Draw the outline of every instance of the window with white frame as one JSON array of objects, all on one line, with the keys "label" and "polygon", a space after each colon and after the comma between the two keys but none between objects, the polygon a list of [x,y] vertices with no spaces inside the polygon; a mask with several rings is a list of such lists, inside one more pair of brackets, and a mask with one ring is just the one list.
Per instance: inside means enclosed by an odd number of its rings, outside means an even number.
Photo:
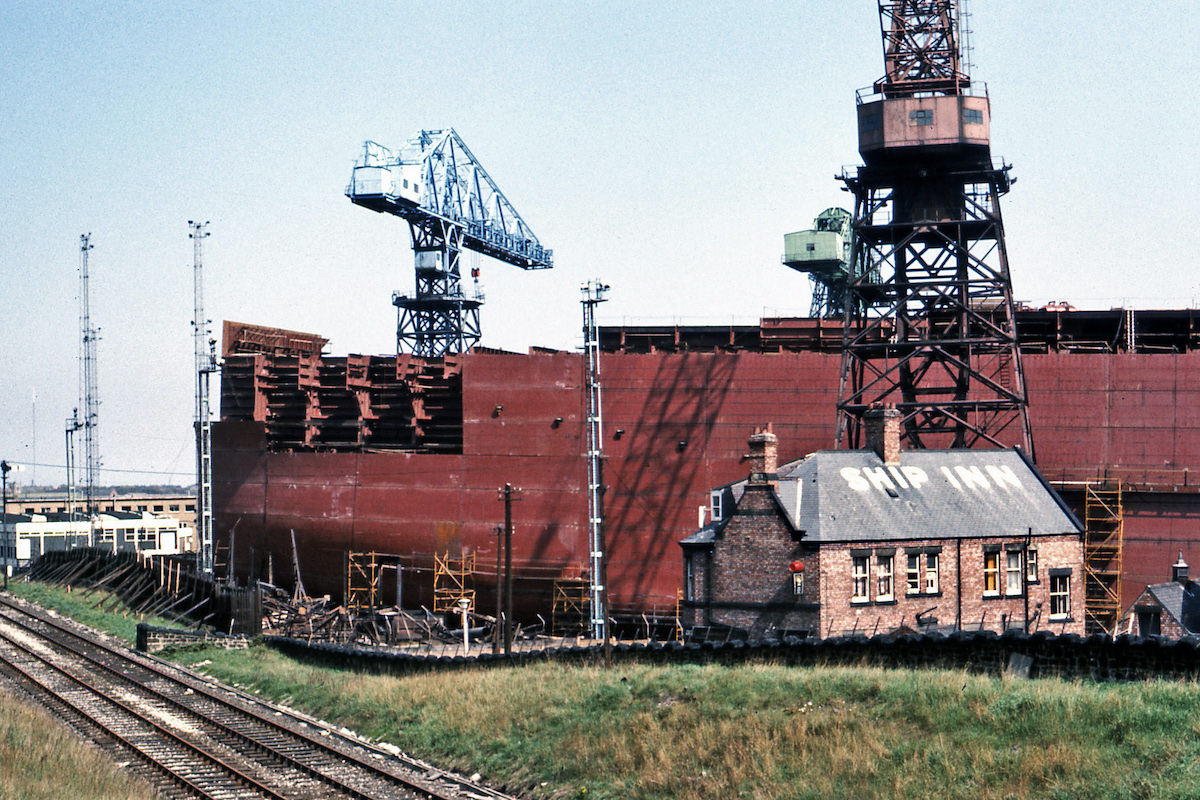
[{"label": "window with white frame", "polygon": [[892,600],[894,596],[894,555],[876,555],[876,572],[877,586],[876,601],[882,601]]},{"label": "window with white frame", "polygon": [[1022,561],[1020,551],[1006,551],[1005,590],[1005,595],[1020,595],[1022,591]]},{"label": "window with white frame", "polygon": [[723,490],[713,490],[710,495],[711,501],[711,518],[713,522],[724,520],[723,507]]},{"label": "window with white frame", "polygon": [[907,594],[912,595],[919,594],[922,588],[921,573],[921,562],[922,558],[920,553],[907,553],[906,581]]},{"label": "window with white frame", "polygon": [[854,556],[852,566],[852,602],[864,602],[869,600],[869,558],[865,556]]},{"label": "window with white frame", "polygon": [[936,594],[940,591],[939,568],[939,555],[936,553],[927,553],[925,557],[926,561],[925,566],[925,592],[928,594]]},{"label": "window with white frame", "polygon": [[791,572],[793,593],[795,597],[799,597],[803,594],[804,588],[804,577],[803,572]]},{"label": "window with white frame", "polygon": [[1050,589],[1049,593],[1050,603],[1050,619],[1056,619],[1069,617],[1070,611],[1069,574],[1051,574],[1050,579]]},{"label": "window with white frame", "polygon": [[1038,576],[1038,570],[1037,549],[1026,549],[1026,579],[1027,583],[1036,583],[1039,581]]},{"label": "window with white frame", "polygon": [[999,595],[999,551],[984,552],[984,595]]}]

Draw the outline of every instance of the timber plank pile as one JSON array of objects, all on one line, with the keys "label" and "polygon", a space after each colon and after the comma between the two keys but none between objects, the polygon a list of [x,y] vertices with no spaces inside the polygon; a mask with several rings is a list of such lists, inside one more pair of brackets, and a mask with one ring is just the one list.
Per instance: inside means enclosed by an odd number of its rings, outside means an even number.
[{"label": "timber plank pile", "polygon": [[261,630],[261,614],[257,590],[225,585],[195,571],[194,559],[189,557],[149,556],[136,553],[118,553],[90,548],[81,548],[67,551],[54,551],[41,556],[31,565],[28,574],[30,580],[81,592],[84,597],[98,596],[94,607],[102,611],[117,612],[143,619],[157,616],[222,632],[258,635]]}]

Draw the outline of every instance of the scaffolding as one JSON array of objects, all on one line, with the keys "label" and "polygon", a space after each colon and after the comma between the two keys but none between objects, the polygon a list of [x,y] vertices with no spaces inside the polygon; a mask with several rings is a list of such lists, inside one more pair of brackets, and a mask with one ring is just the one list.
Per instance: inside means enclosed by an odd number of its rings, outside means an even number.
[{"label": "scaffolding", "polygon": [[1123,509],[1122,484],[1118,481],[1114,483],[1088,484],[1085,488],[1084,582],[1085,594],[1085,625],[1088,633],[1113,633],[1121,610],[1121,581],[1123,526]]},{"label": "scaffolding", "polygon": [[371,614],[383,607],[391,605],[383,601],[383,578],[385,570],[393,570],[397,571],[395,606],[400,607],[402,584],[402,564],[400,555],[374,552],[347,552],[346,594],[346,609],[356,615]]},{"label": "scaffolding", "polygon": [[551,633],[557,636],[580,635],[589,631],[591,617],[590,600],[590,579],[586,577],[578,578],[562,578],[554,580],[551,625]]},{"label": "scaffolding", "polygon": [[459,599],[467,599],[469,603],[467,610],[473,613],[475,609],[475,591],[474,587],[475,565],[475,553],[471,552],[454,558],[448,552],[440,555],[435,553],[434,584],[434,612],[440,613],[460,610],[458,604]]}]

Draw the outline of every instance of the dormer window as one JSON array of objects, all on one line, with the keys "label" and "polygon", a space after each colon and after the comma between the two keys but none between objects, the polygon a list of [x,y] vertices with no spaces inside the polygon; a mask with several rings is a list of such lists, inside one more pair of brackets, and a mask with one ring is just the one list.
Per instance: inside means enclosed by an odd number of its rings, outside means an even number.
[{"label": "dormer window", "polygon": [[724,490],[713,490],[711,493],[711,517],[713,522],[722,521],[724,518],[723,502]]}]

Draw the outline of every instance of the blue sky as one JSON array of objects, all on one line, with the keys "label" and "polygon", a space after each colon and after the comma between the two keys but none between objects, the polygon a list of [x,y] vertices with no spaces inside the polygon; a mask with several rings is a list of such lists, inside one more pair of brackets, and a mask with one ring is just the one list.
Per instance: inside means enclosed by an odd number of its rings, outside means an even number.
[{"label": "blue sky", "polygon": [[[49,3],[12,1],[0,8],[0,193],[0,458],[43,465],[11,477],[63,482],[63,422],[78,401],[78,235],[92,232],[93,322],[99,326],[100,438],[107,482],[190,482],[192,470],[191,252],[187,220],[212,220],[205,251],[207,311],[217,329],[223,318],[310,331],[330,337],[332,352],[387,353],[394,349],[393,289],[412,290],[412,257],[403,223],[353,206],[342,194],[363,139],[397,145],[420,128],[455,127],[556,259],[554,271],[527,273],[483,259],[485,345],[521,350],[533,345],[571,348],[580,344],[579,284],[596,276],[613,286],[601,322],[752,322],[763,314],[805,313],[810,295],[805,277],[779,266],[783,233],[807,227],[821,209],[849,202],[832,176],[855,162],[854,93],[883,72],[874,2],[482,3]],[[1093,2],[973,1],[973,77],[989,84],[994,153],[1012,162],[1017,183],[1003,205],[1016,297],[1037,304],[1064,298],[1081,307],[1195,307],[1200,283],[1183,219],[1200,185],[1195,139],[1197,6],[1184,0],[1154,3],[1145,13],[1101,14]]]}]

